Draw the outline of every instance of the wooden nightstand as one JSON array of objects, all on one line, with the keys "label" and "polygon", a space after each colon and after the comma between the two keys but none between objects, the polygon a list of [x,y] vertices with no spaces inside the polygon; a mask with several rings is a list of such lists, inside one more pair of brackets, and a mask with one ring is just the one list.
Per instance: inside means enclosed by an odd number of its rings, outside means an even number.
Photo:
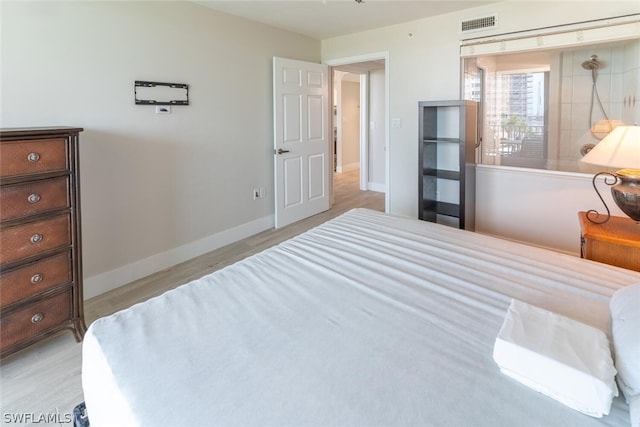
[{"label": "wooden nightstand", "polygon": [[640,223],[637,223],[629,218],[612,216],[609,221],[603,224],[595,224],[586,219],[586,212],[578,212],[581,230],[581,257],[592,260],[633,270],[640,271]]}]

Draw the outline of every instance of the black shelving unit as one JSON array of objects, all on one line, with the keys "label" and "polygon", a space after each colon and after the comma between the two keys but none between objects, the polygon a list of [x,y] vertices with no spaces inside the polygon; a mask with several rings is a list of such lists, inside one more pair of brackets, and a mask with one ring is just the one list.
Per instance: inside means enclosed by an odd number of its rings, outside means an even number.
[{"label": "black shelving unit", "polygon": [[419,219],[435,222],[470,230],[474,230],[475,222],[475,171],[477,140],[477,103],[473,101],[429,101],[419,102]]}]

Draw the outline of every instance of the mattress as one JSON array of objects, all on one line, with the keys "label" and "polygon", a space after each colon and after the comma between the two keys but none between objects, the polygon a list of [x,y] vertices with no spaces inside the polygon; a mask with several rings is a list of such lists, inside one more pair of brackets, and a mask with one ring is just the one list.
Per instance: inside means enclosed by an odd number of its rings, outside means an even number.
[{"label": "mattress", "polygon": [[609,298],[616,289],[640,281],[639,273],[459,229],[358,208],[283,243],[167,293],[91,323],[83,343],[82,383],[91,427],[110,426],[548,426],[629,426],[629,408],[621,397],[614,399],[610,414],[599,419],[582,414],[503,375],[492,357],[493,346],[512,297],[598,328],[610,335]]}]

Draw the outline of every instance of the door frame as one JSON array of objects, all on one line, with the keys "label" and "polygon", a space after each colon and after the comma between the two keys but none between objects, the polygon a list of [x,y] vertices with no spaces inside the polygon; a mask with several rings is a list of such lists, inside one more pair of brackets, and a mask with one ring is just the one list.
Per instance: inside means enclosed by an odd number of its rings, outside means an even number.
[{"label": "door frame", "polygon": [[[329,75],[333,76],[333,67],[375,60],[384,60],[385,65],[385,136],[385,212],[389,212],[389,197],[388,193],[389,185],[389,139],[390,134],[389,91],[389,51],[382,51],[366,54],[325,60],[322,62],[330,67]],[[368,184],[368,152],[369,126],[368,113],[369,107],[368,84],[368,79],[365,77],[366,84],[363,85],[363,79],[361,74],[361,111],[360,124],[361,128],[360,137],[360,186],[366,189]],[[330,79],[329,86],[331,100],[333,98],[333,79]],[[330,186],[331,202],[333,205],[333,179],[330,179]],[[332,121],[330,129],[333,129],[333,122],[334,118],[331,110],[330,115]],[[333,150],[330,150],[331,155],[333,156]],[[363,98],[363,91],[366,92]]]},{"label": "door frame", "polygon": [[[369,92],[369,75],[368,74],[360,74],[359,78],[360,82],[360,124],[360,148],[360,189],[364,191],[368,191],[369,148]],[[386,175],[385,177],[385,184],[386,182]]]}]

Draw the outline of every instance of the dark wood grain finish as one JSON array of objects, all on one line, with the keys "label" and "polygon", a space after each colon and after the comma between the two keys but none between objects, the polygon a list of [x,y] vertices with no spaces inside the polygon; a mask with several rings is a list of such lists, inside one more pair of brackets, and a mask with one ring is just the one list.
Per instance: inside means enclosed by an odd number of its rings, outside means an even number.
[{"label": "dark wood grain finish", "polygon": [[72,329],[77,340],[81,340],[85,330],[83,308],[80,211],[79,158],[78,152],[80,128],[55,127],[40,128],[0,129],[0,244],[0,357],[5,357],[64,329]]},{"label": "dark wood grain finish", "polygon": [[66,292],[28,304],[2,317],[2,328],[0,331],[0,337],[3,348],[13,346],[29,338],[45,333],[50,330],[61,326],[65,326],[72,316],[72,295],[70,287]]},{"label": "dark wood grain finish", "polygon": [[60,171],[67,170],[69,166],[68,161],[67,146],[65,138],[57,138],[53,139],[29,140],[18,140],[0,145],[0,176],[5,177],[55,171]]},{"label": "dark wood grain finish", "polygon": [[47,126],[45,127],[22,127],[0,128],[0,139],[4,141],[17,140],[24,139],[31,140],[40,138],[63,137],[70,135],[77,135],[85,129],[79,127],[59,126]]},{"label": "dark wood grain finish", "polygon": [[64,214],[51,218],[42,220],[32,223],[28,223],[6,228],[0,230],[0,264],[4,265],[10,263],[32,257],[51,250],[67,246],[71,244],[70,227],[70,218],[68,214]]},{"label": "dark wood grain finish", "polygon": [[2,200],[0,207],[0,217],[4,220],[9,220],[59,209],[65,209],[70,207],[69,193],[68,189],[69,185],[68,177],[62,177],[60,178],[36,181],[23,184],[3,186],[0,190],[0,200]]},{"label": "dark wood grain finish", "polygon": [[477,143],[478,139],[477,124],[478,106],[476,102],[467,100],[463,101],[452,100],[448,101],[427,101],[419,102],[418,179],[418,219],[454,226],[473,231],[475,227],[475,176]]},{"label": "dark wood grain finish", "polygon": [[69,284],[72,279],[72,274],[71,253],[67,251],[22,266],[6,272],[2,271],[2,280],[0,296],[0,305],[4,307],[10,304],[38,295],[38,294],[63,285]]}]

